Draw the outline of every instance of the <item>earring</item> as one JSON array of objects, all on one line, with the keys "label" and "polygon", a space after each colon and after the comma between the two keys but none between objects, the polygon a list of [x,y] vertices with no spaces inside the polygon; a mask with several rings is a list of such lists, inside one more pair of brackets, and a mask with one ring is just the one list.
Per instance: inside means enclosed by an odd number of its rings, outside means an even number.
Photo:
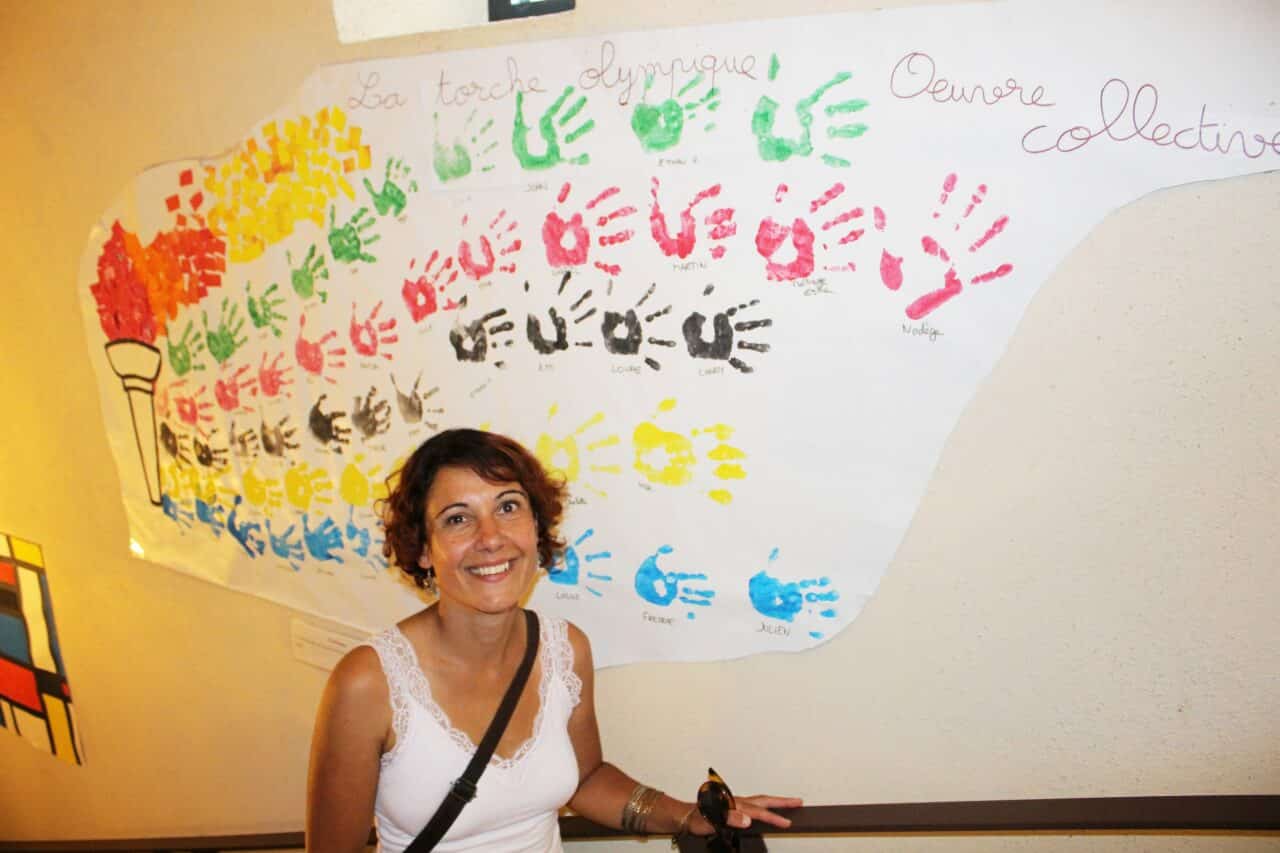
[{"label": "earring", "polygon": [[424,582],[425,588],[433,595],[438,595],[435,577],[435,572],[433,567],[428,567],[425,569]]}]

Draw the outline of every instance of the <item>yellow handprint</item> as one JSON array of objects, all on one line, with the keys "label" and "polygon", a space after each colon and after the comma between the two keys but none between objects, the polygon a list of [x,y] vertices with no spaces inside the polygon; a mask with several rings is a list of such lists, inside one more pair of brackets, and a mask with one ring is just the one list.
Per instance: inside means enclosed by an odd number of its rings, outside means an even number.
[{"label": "yellow handprint", "polygon": [[311,467],[304,462],[290,468],[285,475],[285,486],[286,498],[293,506],[302,511],[309,510],[312,501],[325,504],[333,502],[328,493],[332,490],[333,484],[328,472],[323,469]]},{"label": "yellow handprint", "polygon": [[282,505],[283,494],[279,479],[259,476],[255,466],[251,466],[245,470],[242,479],[242,494],[249,503],[268,514]]},{"label": "yellow handprint", "polygon": [[385,483],[374,479],[383,468],[379,464],[362,471],[359,465],[364,459],[363,454],[357,454],[352,462],[345,467],[340,475],[339,490],[341,495],[347,503],[354,507],[371,506],[375,501],[386,499],[387,491]]},{"label": "yellow handprint", "polygon": [[[535,454],[539,460],[548,470],[563,476],[568,483],[578,482],[582,472],[584,455],[580,448],[585,448],[588,460],[600,449],[620,444],[620,438],[614,433],[581,445],[579,441],[587,432],[602,423],[605,417],[604,412],[597,412],[564,437],[558,439],[549,433],[542,433],[536,441]],[[621,470],[620,466],[589,462],[585,465],[589,471],[596,473],[619,474]],[[554,404],[549,411],[548,418],[554,418],[559,408]],[[604,497],[604,492],[589,485],[584,484],[590,490]]]},{"label": "yellow handprint", "polygon": [[[683,486],[693,482],[697,460],[693,439],[702,436],[710,436],[718,443],[706,453],[707,458],[719,463],[712,471],[712,476],[719,480],[743,479],[747,474],[738,460],[745,459],[746,454],[738,448],[726,443],[733,433],[733,427],[722,424],[691,430],[688,436],[662,428],[655,423],[647,421],[635,427],[632,439],[635,455],[634,468],[650,482],[661,485]],[[707,491],[707,496],[721,504],[732,502],[732,493],[723,487]],[[672,411],[676,405],[676,399],[665,399],[659,404],[655,419],[662,413]]]}]

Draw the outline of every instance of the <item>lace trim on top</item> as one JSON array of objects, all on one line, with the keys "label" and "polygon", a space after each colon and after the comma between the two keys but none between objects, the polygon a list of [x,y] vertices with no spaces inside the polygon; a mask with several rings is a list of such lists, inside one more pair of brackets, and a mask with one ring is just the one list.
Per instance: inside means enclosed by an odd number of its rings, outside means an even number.
[{"label": "lace trim on top", "polygon": [[[397,757],[406,741],[411,699],[422,706],[460,749],[473,754],[477,747],[467,734],[453,726],[443,709],[432,699],[429,682],[420,667],[412,645],[396,625],[372,638],[372,644],[384,668],[390,695],[393,728],[396,738],[396,745],[381,757],[381,766],[385,768]],[[558,677],[568,691],[570,711],[580,702],[582,681],[573,670],[573,650],[568,640],[567,623],[561,619],[542,618],[540,622],[540,646],[538,654],[542,673],[539,686],[539,706],[531,735],[510,758],[503,758],[494,753],[488,766],[509,770],[521,761],[537,743],[541,733],[550,684]]]}]

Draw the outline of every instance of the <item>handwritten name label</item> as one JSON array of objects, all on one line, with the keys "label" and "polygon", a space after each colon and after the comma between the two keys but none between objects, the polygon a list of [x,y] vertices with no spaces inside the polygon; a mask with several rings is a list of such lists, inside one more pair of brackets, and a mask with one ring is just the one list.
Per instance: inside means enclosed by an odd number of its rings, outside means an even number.
[{"label": "handwritten name label", "polygon": [[357,73],[357,80],[360,90],[359,95],[349,96],[347,100],[348,108],[353,110],[362,109],[397,109],[407,105],[408,101],[397,92],[391,92],[383,93],[378,91],[381,81],[380,74],[375,71],[369,73],[367,77]]},{"label": "handwritten name label", "polygon": [[612,372],[616,374],[628,373],[635,374],[641,374],[641,369],[640,365],[617,365],[612,368]]},{"label": "handwritten name label", "polygon": [[539,372],[543,372],[552,371],[555,369],[555,365],[552,363],[539,363],[538,368]]},{"label": "handwritten name label", "polygon": [[790,637],[791,629],[784,625],[771,625],[762,621],[756,632],[785,637]]},{"label": "handwritten name label", "polygon": [[990,84],[962,84],[937,75],[937,64],[929,54],[919,51],[914,51],[903,56],[895,65],[890,77],[890,91],[899,99],[911,99],[925,95],[937,103],[952,103],[977,104],[990,107],[1007,100],[1014,100],[1028,107],[1053,107],[1055,102],[1045,101],[1044,86],[1037,86],[1029,92],[1011,75],[1002,83]]},{"label": "handwritten name label", "polygon": [[555,595],[555,599],[560,600],[571,600],[575,601],[580,599],[580,595],[578,593],[568,592],[561,592],[557,591]]},{"label": "handwritten name label", "polygon": [[506,98],[518,91],[525,94],[546,92],[540,85],[537,77],[532,76],[525,80],[520,74],[517,61],[512,57],[506,59],[506,79],[498,82],[486,83],[471,81],[460,84],[453,83],[447,78],[446,71],[441,69],[437,83],[436,104],[447,106],[461,106],[473,99],[482,102],[498,101]]},{"label": "handwritten name label", "polygon": [[612,41],[605,40],[601,45],[599,62],[582,70],[577,83],[582,90],[591,90],[598,86],[607,89],[620,89],[617,100],[618,104],[625,106],[630,102],[637,86],[643,86],[648,78],[667,80],[667,97],[673,97],[678,79],[699,74],[709,75],[708,87],[715,87],[718,74],[725,73],[755,80],[754,69],[756,58],[753,54],[724,57],[709,53],[694,57],[675,57],[666,62],[658,61],[643,62],[629,67],[616,66],[616,47]]},{"label": "handwritten name label", "polygon": [[642,620],[650,623],[670,626],[674,624],[674,617],[657,616],[644,611],[642,614]]},{"label": "handwritten name label", "polygon": [[538,182],[536,183],[531,183],[527,184],[525,191],[528,192],[546,191],[548,185],[544,182]]},{"label": "handwritten name label", "polygon": [[700,368],[698,374],[699,376],[718,375],[725,373],[723,366],[716,366],[718,367]]},{"label": "handwritten name label", "polygon": [[1280,156],[1280,130],[1275,131],[1269,140],[1262,134],[1233,130],[1223,142],[1224,124],[1207,121],[1208,106],[1202,104],[1197,124],[1184,123],[1177,131],[1169,122],[1158,121],[1153,125],[1159,106],[1159,93],[1156,86],[1147,82],[1131,93],[1130,84],[1119,78],[1111,78],[1100,88],[1098,100],[1100,125],[1095,128],[1085,125],[1075,125],[1054,135],[1045,124],[1034,126],[1023,135],[1021,142],[1024,152],[1037,155],[1051,152],[1070,153],[1081,149],[1100,136],[1119,142],[1126,142],[1137,139],[1161,147],[1172,145],[1181,150],[1196,150],[1227,155],[1235,148],[1247,158],[1256,159],[1270,151]]},{"label": "handwritten name label", "polygon": [[672,264],[673,271],[680,272],[684,272],[707,269],[707,262],[695,260]]},{"label": "handwritten name label", "polygon": [[902,334],[912,336],[922,336],[927,337],[930,342],[936,342],[938,337],[944,336],[943,332],[931,326],[926,321],[923,321],[917,326],[907,323],[901,323],[901,330]]},{"label": "handwritten name label", "polygon": [[586,499],[580,496],[573,496],[568,499],[569,505],[574,506],[578,506],[585,505],[588,503]]}]

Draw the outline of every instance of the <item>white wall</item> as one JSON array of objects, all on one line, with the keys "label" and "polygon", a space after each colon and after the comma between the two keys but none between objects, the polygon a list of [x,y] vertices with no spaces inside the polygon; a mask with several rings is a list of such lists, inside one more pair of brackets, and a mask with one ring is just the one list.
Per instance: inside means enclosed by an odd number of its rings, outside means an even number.
[{"label": "white wall", "polygon": [[[649,782],[689,796],[710,761],[741,791],[797,792],[815,803],[1112,795],[1280,793],[1280,523],[1280,278],[1280,174],[1167,190],[1114,213],[1087,238],[1039,292],[1004,357],[960,421],[909,533],[875,598],[852,627],[823,648],[798,656],[768,656],[721,664],[630,666],[600,673],[598,699],[607,756]],[[290,658],[287,610],[130,558],[114,465],[103,436],[73,282],[89,225],[129,178],[152,163],[225,149],[282,101],[318,63],[618,30],[873,7],[873,2],[581,0],[574,15],[347,47],[338,46],[324,0],[78,3],[0,5],[0,187],[0,529],[43,544],[88,764],[71,768],[0,732],[0,839],[270,832],[300,830],[310,721],[325,675]],[[777,851],[1278,850],[1277,837],[1016,835],[774,840]]]}]

